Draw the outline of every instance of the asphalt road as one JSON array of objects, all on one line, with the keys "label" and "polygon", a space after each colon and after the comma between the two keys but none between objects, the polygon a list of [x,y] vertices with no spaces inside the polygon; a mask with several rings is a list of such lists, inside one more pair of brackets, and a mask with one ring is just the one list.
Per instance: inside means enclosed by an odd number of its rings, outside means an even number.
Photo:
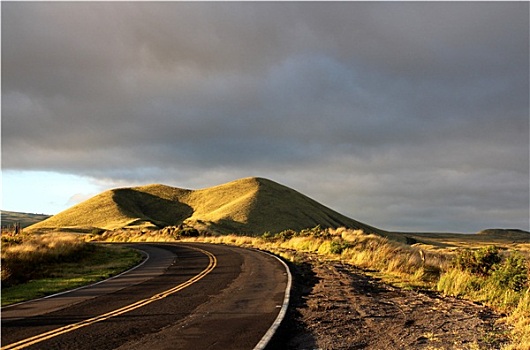
[{"label": "asphalt road", "polygon": [[267,331],[276,318],[283,302],[287,279],[285,268],[277,259],[256,251],[227,246],[189,243],[165,244],[152,243],[134,246],[149,253],[150,258],[140,267],[121,276],[90,287],[53,297],[2,309],[2,349],[150,349],[253,349]]}]

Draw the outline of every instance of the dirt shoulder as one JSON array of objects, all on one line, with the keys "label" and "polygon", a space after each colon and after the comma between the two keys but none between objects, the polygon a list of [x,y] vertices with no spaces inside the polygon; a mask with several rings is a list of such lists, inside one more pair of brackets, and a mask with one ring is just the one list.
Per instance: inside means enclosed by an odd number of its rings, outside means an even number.
[{"label": "dirt shoulder", "polygon": [[288,314],[288,318],[271,344],[270,349],[320,349],[324,350],[357,349],[499,349],[506,340],[506,328],[498,322],[501,317],[486,307],[467,301],[442,296],[432,292],[419,292],[395,288],[367,275],[352,267],[338,262],[321,263],[315,260],[292,267],[295,281],[291,307]]}]

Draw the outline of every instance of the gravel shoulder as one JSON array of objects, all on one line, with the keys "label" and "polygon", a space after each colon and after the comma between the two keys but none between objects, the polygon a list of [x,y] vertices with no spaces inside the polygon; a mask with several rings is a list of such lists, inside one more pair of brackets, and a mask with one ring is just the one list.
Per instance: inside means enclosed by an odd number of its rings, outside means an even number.
[{"label": "gravel shoulder", "polygon": [[308,262],[291,267],[293,271],[295,282],[291,307],[287,319],[269,348],[298,349],[320,349],[325,350],[354,349],[499,349],[507,340],[506,335],[508,331],[500,321],[501,316],[484,306],[471,302],[450,297],[445,297],[433,292],[423,292],[400,289],[386,284],[375,278],[366,275],[360,270],[339,262],[322,262],[307,259]]}]

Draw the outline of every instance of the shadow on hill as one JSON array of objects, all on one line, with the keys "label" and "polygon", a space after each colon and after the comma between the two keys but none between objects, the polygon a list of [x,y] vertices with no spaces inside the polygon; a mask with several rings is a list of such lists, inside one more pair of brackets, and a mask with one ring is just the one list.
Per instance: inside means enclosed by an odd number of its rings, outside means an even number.
[{"label": "shadow on hill", "polygon": [[185,219],[191,217],[194,211],[192,207],[176,200],[169,200],[144,192],[133,189],[119,189],[114,191],[113,196],[114,201],[123,215],[133,218],[137,218],[143,221],[150,222],[158,227],[173,226],[181,224]]}]

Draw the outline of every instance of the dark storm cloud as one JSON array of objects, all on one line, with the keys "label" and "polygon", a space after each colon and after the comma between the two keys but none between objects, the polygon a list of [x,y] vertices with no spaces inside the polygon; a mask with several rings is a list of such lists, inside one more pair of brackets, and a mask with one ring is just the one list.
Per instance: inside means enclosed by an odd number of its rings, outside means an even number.
[{"label": "dark storm cloud", "polygon": [[469,231],[484,223],[528,228],[528,3],[520,2],[436,3],[191,3],[183,2],[141,3],[90,3],[9,2],[2,5],[2,159],[4,169],[51,170],[118,180],[169,182],[174,185],[203,187],[249,175],[265,176],[294,187],[348,215],[385,228],[427,227]]}]

